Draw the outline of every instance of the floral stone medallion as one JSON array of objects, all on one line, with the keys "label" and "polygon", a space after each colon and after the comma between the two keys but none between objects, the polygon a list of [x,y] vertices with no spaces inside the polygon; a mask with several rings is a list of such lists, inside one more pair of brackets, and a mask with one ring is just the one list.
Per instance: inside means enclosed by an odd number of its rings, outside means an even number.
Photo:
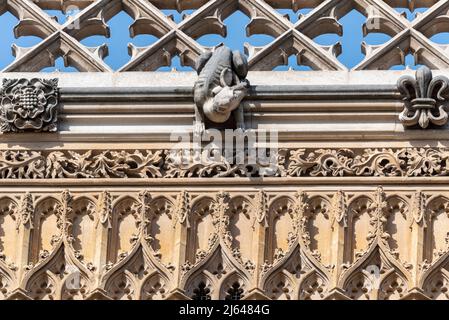
[{"label": "floral stone medallion", "polygon": [[1,110],[0,119],[2,132],[23,132],[27,131],[42,132],[53,132],[57,131],[57,108],[59,100],[58,79],[4,79],[1,94]]}]

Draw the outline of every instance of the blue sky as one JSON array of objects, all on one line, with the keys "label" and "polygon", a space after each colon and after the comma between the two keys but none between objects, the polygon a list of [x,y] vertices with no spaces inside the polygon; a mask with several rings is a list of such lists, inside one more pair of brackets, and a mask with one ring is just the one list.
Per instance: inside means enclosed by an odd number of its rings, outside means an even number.
[{"label": "blue sky", "polygon": [[[338,58],[343,64],[350,68],[358,64],[364,57],[360,48],[360,43],[364,41],[372,45],[385,43],[390,37],[384,34],[371,34],[363,38],[361,25],[365,22],[365,17],[357,11],[353,10],[340,20],[344,30],[343,38],[333,34],[322,35],[314,39],[320,45],[330,45],[340,41],[344,51]],[[108,22],[111,29],[111,39],[100,36],[92,36],[81,41],[84,45],[94,47],[106,43],[109,47],[110,54],[105,60],[115,71],[129,61],[127,45],[129,42],[139,47],[149,46],[159,39],[150,35],[141,35],[130,39],[128,27],[134,20],[123,11]],[[224,21],[228,28],[228,37],[224,38],[217,35],[207,35],[197,39],[200,44],[206,46],[213,46],[223,42],[233,49],[243,50],[243,44],[247,42],[254,46],[263,46],[274,40],[271,36],[257,35],[246,37],[245,28],[250,19],[241,12],[236,12]],[[30,47],[40,42],[40,38],[29,36],[15,39],[12,31],[18,20],[8,12],[0,16],[0,24],[5,31],[0,34],[0,69],[2,69],[14,60],[10,47],[13,42],[19,46]],[[295,70],[310,70],[309,66],[297,66],[296,59],[293,55],[289,60],[289,66],[279,66],[274,70],[287,70],[291,68]],[[291,21],[296,22],[299,14],[307,14],[311,9],[304,9],[296,13],[291,10],[279,10],[280,13],[288,15]],[[76,68],[65,68],[60,57],[55,66],[41,70],[50,72],[56,69],[62,71],[76,71]],[[169,71],[174,67],[180,71],[192,69],[180,65],[179,58],[175,57],[173,61],[173,67],[162,67],[160,71]],[[430,39],[438,43],[449,44],[449,33],[443,33],[434,36]],[[173,10],[163,10],[166,15],[173,15],[176,22],[181,21],[183,15],[192,13],[189,11],[179,13]],[[61,11],[46,11],[51,15],[57,17],[60,22],[66,21],[66,17]],[[403,8],[397,8],[401,12],[406,12],[407,17],[411,20],[416,12],[422,12],[426,9],[418,9],[413,13]],[[413,58],[409,55],[406,59],[406,63],[409,67],[414,68]],[[404,66],[396,66],[391,69],[404,69]]]}]

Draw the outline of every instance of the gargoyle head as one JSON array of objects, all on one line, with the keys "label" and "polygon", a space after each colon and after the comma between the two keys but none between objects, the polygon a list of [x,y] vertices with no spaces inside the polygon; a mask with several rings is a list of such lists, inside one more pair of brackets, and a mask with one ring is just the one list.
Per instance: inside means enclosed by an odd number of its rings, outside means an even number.
[{"label": "gargoyle head", "polygon": [[242,100],[243,100],[247,93],[249,86],[248,82],[243,81],[233,86],[217,87],[214,91],[215,94],[213,98],[208,100],[205,104],[203,108],[205,115],[211,120],[217,123],[223,123],[227,121],[234,110],[238,108]]}]

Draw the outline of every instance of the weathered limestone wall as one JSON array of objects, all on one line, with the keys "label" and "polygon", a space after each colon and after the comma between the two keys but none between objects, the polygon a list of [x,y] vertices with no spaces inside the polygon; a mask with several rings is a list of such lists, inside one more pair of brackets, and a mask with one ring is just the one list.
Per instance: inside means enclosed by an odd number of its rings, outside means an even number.
[{"label": "weathered limestone wall", "polygon": [[[272,176],[260,177],[247,168],[239,170],[231,163],[221,162],[193,166],[176,164],[170,152],[173,145],[169,133],[175,129],[192,131],[193,113],[191,74],[173,74],[168,87],[162,82],[160,87],[141,84],[157,80],[151,76],[75,74],[49,74],[59,78],[61,108],[58,117],[58,131],[53,133],[6,133],[1,135],[0,236],[2,298],[62,299],[76,298],[151,299],[209,297],[220,300],[236,294],[248,299],[345,299],[445,298],[447,247],[449,189],[447,185],[447,130],[436,128],[426,130],[406,129],[396,120],[403,104],[395,83],[405,72],[365,72],[348,74],[336,72],[332,77],[317,73],[250,73],[252,91],[244,102],[248,128],[276,128],[279,132],[279,152],[276,171]],[[70,267],[80,271],[81,286],[70,290]],[[366,272],[379,267],[379,290],[374,290]],[[21,78],[23,74],[8,74],[4,77]]]}]

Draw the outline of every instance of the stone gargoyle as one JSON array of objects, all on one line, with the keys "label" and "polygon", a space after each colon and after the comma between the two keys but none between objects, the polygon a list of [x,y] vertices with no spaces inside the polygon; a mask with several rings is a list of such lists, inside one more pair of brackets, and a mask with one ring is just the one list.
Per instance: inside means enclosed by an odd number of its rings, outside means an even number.
[{"label": "stone gargoyle", "polygon": [[199,76],[194,87],[194,99],[196,104],[194,134],[201,136],[205,129],[205,117],[215,123],[222,123],[227,122],[233,111],[236,123],[236,127],[244,130],[244,121],[243,108],[240,104],[247,94],[249,87],[249,82],[245,79],[248,73],[248,65],[246,57],[240,51],[234,51],[222,44],[215,47],[213,51],[202,54],[199,58],[196,64],[196,69]]}]

